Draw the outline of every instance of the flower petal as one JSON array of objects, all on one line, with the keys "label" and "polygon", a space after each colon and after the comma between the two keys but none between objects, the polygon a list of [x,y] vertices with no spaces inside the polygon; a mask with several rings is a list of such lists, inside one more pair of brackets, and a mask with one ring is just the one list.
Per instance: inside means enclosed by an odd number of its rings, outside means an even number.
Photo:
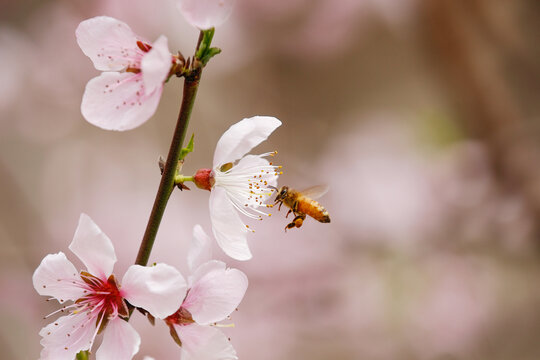
[{"label": "flower petal", "polygon": [[78,272],[72,263],[66,257],[64,253],[60,253],[47,255],[35,271],[32,278],[34,287],[39,294],[45,296],[51,296],[57,299],[62,303],[67,300],[76,300],[80,298],[84,295],[84,289],[75,284],[81,282]]},{"label": "flower petal", "polygon": [[229,162],[233,162],[239,159],[253,148],[265,140],[275,129],[281,125],[281,121],[276,118],[267,116],[257,116],[244,119],[230,127],[221,137],[216,146],[213,163],[213,168],[219,168],[220,166]]},{"label": "flower petal", "polygon": [[211,239],[202,228],[198,223],[193,229],[193,237],[191,245],[188,252],[187,260],[189,269],[192,273],[203,263],[208,261],[212,258]]},{"label": "flower petal", "polygon": [[226,21],[232,12],[236,0],[177,0],[177,7],[189,24],[202,30],[206,30],[220,25]]},{"label": "flower petal", "polygon": [[239,215],[227,197],[225,190],[220,187],[214,187],[211,191],[209,205],[213,233],[219,246],[229,256],[238,260],[249,260],[252,256],[247,243],[247,230],[246,226],[241,220]]},{"label": "flower petal", "polygon": [[154,266],[148,267],[137,265],[133,265],[129,267],[122,280],[122,294],[132,305],[143,308],[149,312],[155,317],[160,318],[164,318],[170,315],[179,309],[185,296],[187,289],[187,283],[178,270],[171,266],[164,264],[158,264]]},{"label": "flower petal", "polygon": [[75,315],[68,315],[59,318],[54,322],[41,329],[39,333],[42,338],[40,342],[43,347],[42,351],[40,355],[40,360],[73,360],[78,352],[82,350],[87,350],[91,347],[96,330],[96,323],[95,318],[89,318],[86,312],[82,312]]},{"label": "flower petal", "polygon": [[147,93],[151,93],[163,85],[163,83],[167,77],[172,65],[172,56],[169,51],[168,46],[167,38],[162,35],[153,43],[152,48],[147,54],[145,54],[141,62],[141,69],[143,76],[143,82]]},{"label": "flower petal", "polygon": [[248,283],[247,277],[244,273],[237,269],[225,268],[225,264],[220,261],[214,260],[202,265],[193,276],[193,283],[182,306],[186,308],[192,314],[193,318],[198,324],[207,325],[223,320],[233,312],[239,305],[247,289]]},{"label": "flower petal", "polygon": [[89,216],[83,213],[80,217],[78,226],[75,233],[73,240],[69,246],[69,248],[85,265],[89,273],[102,279],[106,279],[111,275],[114,265],[117,260],[112,242],[93,221]]},{"label": "flower petal", "polygon": [[137,46],[137,36],[128,25],[116,19],[105,16],[99,16],[81,22],[76,30],[76,35],[77,41],[83,53],[91,59],[96,69],[104,71],[120,71],[130,66],[139,68],[140,61],[143,53]]},{"label": "flower petal", "polygon": [[221,360],[238,359],[236,352],[232,345],[224,333],[214,327],[195,324],[184,326],[174,325],[182,343],[182,347],[181,360]]},{"label": "flower petal", "polygon": [[162,86],[158,87],[154,92],[146,93],[142,78],[142,74],[127,73],[105,72],[89,81],[86,87],[81,106],[81,110],[82,114],[87,121],[94,125],[107,130],[116,130],[120,131],[129,130],[139,126],[148,120],[156,111],[163,90]]},{"label": "flower petal", "polygon": [[102,343],[96,353],[96,360],[107,360],[111,359],[118,360],[130,360],[139,350],[141,339],[138,333],[131,325],[131,324],[117,317],[109,322],[105,330]]}]

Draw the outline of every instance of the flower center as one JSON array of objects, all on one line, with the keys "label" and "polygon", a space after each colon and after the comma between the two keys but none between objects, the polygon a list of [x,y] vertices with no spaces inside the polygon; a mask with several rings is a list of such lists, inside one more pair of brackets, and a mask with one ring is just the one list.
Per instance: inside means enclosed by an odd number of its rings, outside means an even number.
[{"label": "flower center", "polygon": [[73,311],[75,313],[83,311],[88,311],[89,315],[97,316],[98,321],[105,320],[119,316],[128,316],[128,311],[127,306],[122,296],[114,275],[112,275],[105,281],[86,272],[81,272],[81,278],[84,282],[85,292],[86,295],[76,301],[77,309]]},{"label": "flower center", "polygon": [[216,168],[212,171],[211,176],[214,180],[214,185],[219,186],[225,189],[228,198],[235,208],[241,213],[251,218],[262,220],[263,216],[269,216],[271,215],[257,209],[259,207],[272,207],[272,204],[265,204],[266,200],[274,193],[278,176],[282,174],[281,166],[277,166],[263,158],[269,156],[273,156],[278,152],[272,152],[259,155],[249,155],[245,157],[237,164],[231,167],[222,167]]},{"label": "flower center", "polygon": [[184,307],[180,307],[180,309],[175,313],[169,316],[165,319],[165,321],[169,326],[172,325],[187,325],[191,324],[195,322],[192,317],[191,313],[186,309]]}]

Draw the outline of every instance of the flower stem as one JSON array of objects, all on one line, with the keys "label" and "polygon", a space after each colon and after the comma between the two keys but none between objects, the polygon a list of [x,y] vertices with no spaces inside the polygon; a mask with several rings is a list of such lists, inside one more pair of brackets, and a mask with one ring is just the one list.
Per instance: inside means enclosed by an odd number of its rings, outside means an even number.
[{"label": "flower stem", "polygon": [[89,358],[89,353],[86,349],[86,351],[80,351],[76,356],[76,360],[88,360]]},{"label": "flower stem", "polygon": [[176,184],[180,184],[183,183],[187,181],[189,181],[193,182],[194,180],[194,176],[189,176],[177,175],[174,180],[175,185]]},{"label": "flower stem", "polygon": [[175,185],[175,177],[177,174],[178,162],[189,122],[199,84],[202,71],[202,66],[195,66],[185,78],[182,102],[177,123],[172,140],[156,197],[139,250],[135,263],[146,267],[167,203]]}]

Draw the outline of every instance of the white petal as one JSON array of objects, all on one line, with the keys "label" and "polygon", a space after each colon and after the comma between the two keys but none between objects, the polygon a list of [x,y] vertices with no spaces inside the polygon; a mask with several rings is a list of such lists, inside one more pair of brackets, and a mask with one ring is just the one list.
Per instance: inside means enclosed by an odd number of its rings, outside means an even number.
[{"label": "white petal", "polygon": [[146,54],[144,56],[141,63],[141,69],[143,76],[143,80],[145,88],[148,93],[151,93],[163,85],[163,83],[167,77],[172,65],[172,56],[169,51],[166,37],[162,35],[152,44],[152,49]]},{"label": "white petal", "polygon": [[187,291],[187,283],[178,270],[171,266],[164,264],[158,264],[154,266],[148,267],[137,265],[132,265],[127,271],[122,280],[122,294],[132,305],[143,308],[149,312],[155,317],[160,318],[164,318],[177,311],[180,307]]},{"label": "white petal", "polygon": [[180,11],[189,24],[202,30],[206,30],[220,25],[226,21],[232,12],[236,0],[177,0],[177,6]]},{"label": "white petal", "polygon": [[41,329],[39,333],[42,338],[40,342],[43,347],[39,360],[73,360],[78,352],[82,350],[86,350],[90,349],[96,329],[96,322],[95,318],[89,318],[84,311],[75,315],[69,315],[61,317],[54,322]]},{"label": "white petal", "polygon": [[265,140],[275,129],[281,125],[281,121],[273,117],[263,116],[257,116],[244,119],[230,127],[221,137],[216,146],[213,163],[213,168],[219,168],[220,166],[229,162],[233,162],[239,159],[253,148]]},{"label": "white petal", "polygon": [[47,255],[35,271],[32,278],[34,287],[40,295],[51,296],[62,302],[69,300],[76,300],[80,298],[84,295],[84,289],[76,285],[81,282],[78,272],[72,263],[66,257],[64,253],[60,253]]},{"label": "white petal", "polygon": [[158,87],[154,92],[146,93],[142,78],[142,74],[109,72],[105,72],[89,81],[86,87],[81,106],[81,110],[82,114],[87,121],[94,125],[107,130],[116,130],[120,131],[129,130],[138,127],[149,119],[156,111],[163,90],[162,86]]},{"label": "white petal", "polygon": [[182,342],[182,349],[181,360],[227,360],[238,359],[236,352],[227,337],[221,331],[214,327],[193,324],[185,326],[174,326]]},{"label": "white petal", "polygon": [[139,350],[141,340],[139,335],[131,325],[131,324],[118,317],[110,321],[105,330],[102,343],[96,353],[96,360],[108,360],[112,359],[117,360],[130,360]]},{"label": "white petal", "polygon": [[193,237],[191,245],[188,252],[187,260],[190,272],[194,272],[201,264],[208,261],[212,258],[211,239],[202,228],[198,223],[193,229]]},{"label": "white petal", "polygon": [[209,205],[213,233],[219,246],[229,256],[238,260],[249,260],[252,256],[247,243],[247,230],[245,225],[241,220],[238,213],[228,199],[224,189],[220,187],[214,187],[211,191]]},{"label": "white petal", "polygon": [[80,23],[76,31],[76,35],[77,41],[83,53],[91,59],[96,69],[104,71],[119,71],[124,69],[131,65],[139,68],[138,63],[142,56],[142,52],[137,45],[137,36],[133,32],[128,25],[114,18],[103,16],[99,16],[84,21]]},{"label": "white petal", "polygon": [[233,312],[239,305],[247,289],[248,283],[247,276],[242,272],[236,269],[226,268],[224,262],[213,260],[201,266],[193,276],[193,284],[182,306],[186,308],[192,314],[193,318],[198,324],[207,325],[223,320]]},{"label": "white petal", "polygon": [[[218,260],[211,260],[206,262],[197,268],[195,272],[194,272],[189,276],[188,287],[191,289],[197,281],[198,281],[207,274],[214,271],[225,271],[227,265],[223,262]],[[186,305],[185,300],[182,306]],[[187,296],[186,299],[187,301]]]},{"label": "white petal", "polygon": [[102,279],[106,279],[111,275],[114,265],[117,260],[112,242],[93,221],[89,216],[83,213],[80,217],[79,224],[77,228],[72,242],[68,247],[85,265],[89,273]]}]

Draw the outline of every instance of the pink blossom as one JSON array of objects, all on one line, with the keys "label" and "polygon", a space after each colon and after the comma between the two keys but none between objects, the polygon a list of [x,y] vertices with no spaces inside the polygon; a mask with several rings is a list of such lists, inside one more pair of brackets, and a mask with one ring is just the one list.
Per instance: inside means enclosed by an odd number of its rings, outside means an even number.
[{"label": "pink blossom", "polygon": [[96,126],[109,130],[128,130],[139,126],[150,118],[156,111],[163,89],[163,84],[167,77],[171,68],[173,59],[168,49],[166,36],[161,36],[152,44],[143,40],[134,33],[127,24],[111,17],[99,16],[81,22],[76,31],[77,41],[81,49],[92,61],[96,69],[104,72],[89,81],[86,87],[81,106],[81,111],[86,120]]},{"label": "pink blossom", "polygon": [[174,268],[165,264],[160,264],[150,267],[135,265],[130,266],[119,285],[112,271],[117,258],[111,241],[87,215],[82,214],[72,242],[68,248],[86,265],[86,271],[78,272],[75,267],[62,252],[47,255],[33,274],[33,286],[40,295],[51,296],[62,304],[69,300],[74,302],[70,305],[64,306],[49,316],[59,312],[68,313],[45,327],[40,332],[43,348],[39,359],[63,360],[73,360],[79,351],[90,350],[97,334],[104,331],[103,341],[96,353],[96,359],[130,359],[139,351],[140,337],[131,324],[121,319],[129,316],[126,301],[133,305],[144,309],[157,318],[165,318],[177,309],[186,293],[186,282],[180,273]]},{"label": "pink blossom", "polygon": [[211,260],[211,240],[199,225],[195,225],[193,232],[193,242],[188,254],[188,265],[192,274],[188,278],[188,291],[187,295],[178,311],[165,320],[171,329],[171,333],[176,335],[182,346],[182,360],[216,360],[237,359],[236,352],[225,334],[217,328],[219,322],[227,318],[236,309],[243,298],[248,285],[248,280],[244,273],[236,269],[226,268],[225,263],[215,260]]},{"label": "pink blossom", "polygon": [[202,30],[206,30],[220,25],[228,19],[234,7],[236,0],[177,0],[176,2],[179,10],[189,24]]},{"label": "pink blossom", "polygon": [[257,208],[268,206],[264,203],[272,194],[277,183],[279,166],[274,165],[264,158],[275,153],[266,153],[259,155],[245,155],[253,148],[265,140],[282,123],[277,118],[265,116],[257,116],[244,119],[230,127],[222,136],[216,146],[212,169],[200,169],[195,176],[195,181],[198,186],[211,191],[210,200],[210,214],[213,233],[218,244],[226,254],[237,260],[249,260],[252,256],[247,243],[247,233],[254,231],[242,221],[239,213],[254,219],[260,219],[267,214]]}]

